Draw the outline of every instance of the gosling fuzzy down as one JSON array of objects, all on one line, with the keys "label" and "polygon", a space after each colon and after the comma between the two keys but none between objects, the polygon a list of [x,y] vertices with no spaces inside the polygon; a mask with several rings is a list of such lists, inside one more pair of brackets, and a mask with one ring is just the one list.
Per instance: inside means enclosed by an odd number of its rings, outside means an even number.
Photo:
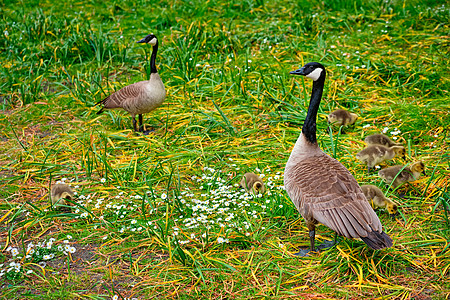
[{"label": "gosling fuzzy down", "polygon": [[250,172],[247,173],[246,172],[240,182],[240,186],[246,190],[246,191],[255,195],[262,194],[265,192],[265,187],[262,178],[254,173]]},{"label": "gosling fuzzy down", "polygon": [[333,125],[340,126],[346,126],[351,125],[355,123],[358,117],[359,116],[355,114],[347,111],[343,109],[339,109],[332,112],[328,115],[328,123]]},{"label": "gosling fuzzy down", "polygon": [[371,145],[382,145],[386,147],[399,146],[402,144],[393,142],[390,138],[383,134],[374,134],[366,137],[364,141],[365,141],[366,144]]},{"label": "gosling fuzzy down", "polygon": [[58,183],[54,185],[53,185],[51,189],[51,198],[52,204],[53,206],[58,205],[68,205],[66,199],[71,200],[73,199],[74,195],[74,193],[70,186],[66,184],[62,183]]},{"label": "gosling fuzzy down", "polygon": [[366,198],[374,209],[377,208],[385,208],[388,212],[390,216],[395,216],[398,212],[398,207],[396,203],[390,199],[386,197],[385,196],[384,194],[377,186],[373,185],[362,185],[361,188]]},{"label": "gosling fuzzy down", "polygon": [[406,182],[411,182],[419,179],[421,174],[425,175],[425,166],[423,162],[417,161],[409,166],[397,165],[380,170],[378,174],[387,184],[395,188]]},{"label": "gosling fuzzy down", "polygon": [[356,158],[365,163],[366,163],[369,170],[374,168],[374,166],[386,160],[390,160],[397,156],[405,157],[405,148],[402,146],[397,146],[387,147],[380,145],[371,145],[356,154]]}]

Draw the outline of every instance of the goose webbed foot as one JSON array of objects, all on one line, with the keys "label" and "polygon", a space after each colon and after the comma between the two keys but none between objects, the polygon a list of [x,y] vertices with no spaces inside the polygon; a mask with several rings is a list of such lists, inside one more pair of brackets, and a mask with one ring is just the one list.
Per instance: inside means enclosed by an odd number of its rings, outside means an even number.
[{"label": "goose webbed foot", "polygon": [[309,249],[303,249],[299,251],[300,252],[293,254],[296,256],[303,257],[307,257],[311,255],[308,253],[313,252],[314,252],[316,251],[312,251],[308,248]]},{"label": "goose webbed foot", "polygon": [[326,241],[319,245],[317,247],[318,250],[323,250],[331,248],[337,244],[337,241],[335,240],[333,241]]},{"label": "goose webbed foot", "polygon": [[143,131],[142,132],[143,135],[150,135],[148,134],[154,131],[153,127],[152,129]]},{"label": "goose webbed foot", "polygon": [[322,245],[317,246],[318,251],[319,250],[322,250],[331,248],[337,244],[339,243],[338,236],[337,238],[337,234],[335,231],[334,235],[334,239],[331,241],[326,241],[321,244]]},{"label": "goose webbed foot", "polygon": [[392,220],[396,220],[396,218],[399,214],[400,213],[397,213],[393,214],[389,214],[389,216]]},{"label": "goose webbed foot", "polygon": [[297,253],[294,255],[298,256],[303,257],[309,256],[309,252],[316,252],[315,243],[315,225],[313,224],[309,224],[308,226],[309,230],[310,246],[310,248],[301,250]]}]

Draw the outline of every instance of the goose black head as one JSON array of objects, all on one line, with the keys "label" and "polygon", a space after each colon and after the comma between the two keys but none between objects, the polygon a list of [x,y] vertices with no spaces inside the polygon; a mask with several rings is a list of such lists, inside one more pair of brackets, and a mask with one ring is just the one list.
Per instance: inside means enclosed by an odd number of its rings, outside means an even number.
[{"label": "goose black head", "polygon": [[323,65],[319,63],[315,62],[311,62],[306,64],[298,70],[290,72],[290,74],[297,75],[302,75],[310,78],[316,81],[320,78],[325,77],[325,69]]},{"label": "goose black head", "polygon": [[139,43],[147,43],[153,46],[158,42],[157,38],[154,34],[150,34],[148,35],[142,39],[136,42]]}]

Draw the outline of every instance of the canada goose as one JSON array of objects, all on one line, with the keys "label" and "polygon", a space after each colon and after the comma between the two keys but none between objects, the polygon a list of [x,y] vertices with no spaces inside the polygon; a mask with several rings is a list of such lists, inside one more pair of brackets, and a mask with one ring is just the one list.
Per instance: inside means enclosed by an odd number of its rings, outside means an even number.
[{"label": "canada goose", "polygon": [[240,182],[240,186],[246,190],[246,191],[256,195],[261,193],[262,195],[265,191],[265,187],[261,177],[251,172],[247,173],[246,172]]},{"label": "canada goose", "polygon": [[398,143],[394,143],[390,138],[383,134],[374,134],[366,137],[364,141],[365,141],[366,144],[371,145],[382,145],[388,147],[396,146],[400,146],[402,145]]},{"label": "canada goose", "polygon": [[412,164],[408,167],[408,166],[397,165],[380,170],[378,174],[383,180],[387,182],[387,184],[391,184],[393,188],[395,188],[404,183],[414,181],[419,179],[421,174],[425,175],[425,166],[423,162],[419,161]]},{"label": "canada goose", "polygon": [[380,249],[392,246],[392,239],[382,230],[382,226],[376,214],[366,199],[361,189],[353,176],[340,162],[324,153],[318,146],[316,136],[316,118],[323,91],[326,74],[324,66],[316,62],[312,62],[289,74],[302,75],[313,79],[313,88],[307,115],[300,135],[285,166],[284,183],[286,191],[296,207],[305,220],[309,231],[310,243],[310,250],[299,251],[298,255],[304,256],[310,251],[315,251],[315,227],[319,222],[330,228],[340,235],[349,238],[361,238],[371,249]]},{"label": "canada goose", "polygon": [[66,199],[72,200],[74,193],[70,186],[66,184],[60,183],[56,183],[58,184],[53,185],[51,189],[51,199],[53,207],[56,204],[63,205],[67,205]]},{"label": "canada goose", "polygon": [[405,148],[402,146],[397,146],[387,147],[380,145],[369,145],[358,153],[356,154],[356,158],[363,162],[367,164],[369,172],[374,166],[386,160],[390,160],[396,156],[400,156],[405,157]]},{"label": "canada goose", "polygon": [[359,116],[355,114],[347,111],[343,109],[337,109],[329,114],[328,117],[328,123],[333,124],[331,125],[344,126],[351,125],[355,123],[358,117]]},{"label": "canada goose", "polygon": [[388,212],[390,216],[395,216],[398,212],[397,204],[393,201],[385,196],[384,194],[377,186],[373,185],[362,185],[361,188],[366,198],[374,209],[377,208],[385,208]]},{"label": "canada goose", "polygon": [[152,45],[153,47],[150,64],[151,71],[150,80],[142,81],[131,84],[110,95],[96,104],[103,104],[103,107],[96,113],[98,114],[102,113],[105,109],[121,108],[130,113],[133,121],[134,131],[138,131],[135,116],[139,115],[139,131],[143,132],[143,119],[142,114],[151,112],[162,104],[166,95],[165,87],[157,71],[156,65],[155,61],[158,49],[158,40],[156,36],[152,34],[151,33],[136,43],[146,43]]}]

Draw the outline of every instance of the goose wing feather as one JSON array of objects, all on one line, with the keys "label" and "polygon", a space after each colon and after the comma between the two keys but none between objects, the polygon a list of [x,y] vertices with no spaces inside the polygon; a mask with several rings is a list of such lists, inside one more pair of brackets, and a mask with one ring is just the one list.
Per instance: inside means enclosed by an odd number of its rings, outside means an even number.
[{"label": "goose wing feather", "polygon": [[149,81],[141,81],[129,85],[124,87],[110,95],[97,104],[103,103],[104,107],[109,109],[114,108],[123,108],[127,106],[131,103],[138,101],[143,98],[146,90],[146,85]]},{"label": "goose wing feather", "polygon": [[288,179],[285,184],[289,196],[293,201],[299,211],[306,220],[312,221],[313,219],[321,223],[335,231],[341,235],[350,238],[367,237],[370,232],[375,231],[382,232],[382,226],[377,216],[366,199],[362,191],[354,178],[351,174],[341,163],[325,154],[310,157],[298,162],[288,170]]}]

